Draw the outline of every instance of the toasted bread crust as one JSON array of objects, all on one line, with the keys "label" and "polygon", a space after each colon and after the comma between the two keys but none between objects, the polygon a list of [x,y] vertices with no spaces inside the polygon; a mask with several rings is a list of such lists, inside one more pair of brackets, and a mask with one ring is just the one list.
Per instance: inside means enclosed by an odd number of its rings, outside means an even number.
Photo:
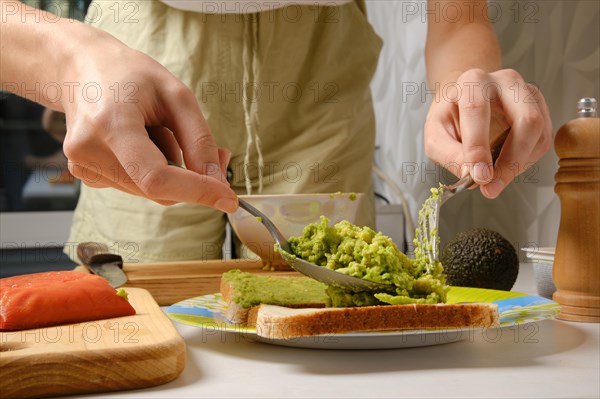
[{"label": "toasted bread crust", "polygon": [[250,309],[245,309],[239,305],[233,300],[234,296],[234,287],[231,281],[226,280],[222,278],[220,285],[220,292],[227,306],[225,314],[226,318],[232,323],[246,325],[248,321],[248,310]]},{"label": "toasted bread crust", "polygon": [[499,325],[497,305],[488,303],[466,303],[462,304],[449,304],[391,305],[348,308],[331,308],[314,310],[302,309],[291,309],[270,305],[261,305],[251,312],[248,320],[248,324],[256,327],[257,334],[263,337],[274,339],[288,339],[303,336],[307,336],[358,331],[378,331],[408,329],[480,327],[490,327]]},{"label": "toasted bread crust", "polygon": [[230,281],[227,280],[223,278],[221,278],[220,285],[220,292],[225,302],[229,302],[232,300],[233,294],[233,286]]}]

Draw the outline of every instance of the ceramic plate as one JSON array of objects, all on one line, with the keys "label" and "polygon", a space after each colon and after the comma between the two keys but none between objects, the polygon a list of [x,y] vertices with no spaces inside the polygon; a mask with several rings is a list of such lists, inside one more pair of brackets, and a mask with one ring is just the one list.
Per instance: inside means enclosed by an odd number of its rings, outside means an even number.
[{"label": "ceramic plate", "polygon": [[559,305],[551,300],[541,297],[512,292],[472,288],[452,287],[448,295],[448,303],[471,302],[491,302],[497,304],[500,315],[500,326],[495,328],[437,329],[347,333],[323,335],[288,339],[274,339],[257,336],[255,329],[229,323],[225,316],[226,305],[219,294],[206,295],[184,300],[167,308],[166,313],[172,320],[204,329],[208,333],[223,332],[241,335],[248,339],[273,344],[293,347],[329,349],[382,349],[403,348],[435,345],[461,341],[467,339],[474,339],[476,335],[481,335],[488,340],[496,340],[504,329],[527,324],[553,317],[559,312]]}]

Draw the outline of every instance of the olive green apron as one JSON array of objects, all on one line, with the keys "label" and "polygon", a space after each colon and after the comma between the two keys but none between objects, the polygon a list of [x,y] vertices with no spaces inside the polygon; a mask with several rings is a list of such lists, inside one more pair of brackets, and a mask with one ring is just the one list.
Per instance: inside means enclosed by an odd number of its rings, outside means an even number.
[{"label": "olive green apron", "polygon": [[[371,172],[375,135],[375,125],[369,84],[375,69],[382,42],[367,21],[362,1],[335,7],[297,6],[252,14],[206,14],[181,11],[156,1],[122,2],[120,20],[115,24],[115,2],[94,2],[87,19],[95,26],[107,31],[128,45],[153,57],[193,90],[219,146],[228,148],[233,152],[229,167],[232,188],[240,194],[257,194],[353,192],[368,193],[356,224],[374,226],[374,205],[371,183]],[[226,219],[223,213],[200,205],[182,204],[167,207],[112,189],[93,189],[83,186],[71,229],[70,242],[96,241],[105,243],[125,256],[125,261],[159,261],[221,258]]]}]

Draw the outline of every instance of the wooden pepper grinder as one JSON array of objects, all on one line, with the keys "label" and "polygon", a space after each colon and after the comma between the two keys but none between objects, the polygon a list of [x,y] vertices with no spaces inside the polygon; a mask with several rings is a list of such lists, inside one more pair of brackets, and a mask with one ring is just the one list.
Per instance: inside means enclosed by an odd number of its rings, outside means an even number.
[{"label": "wooden pepper grinder", "polygon": [[561,216],[554,261],[553,278],[557,289],[552,298],[561,305],[561,311],[557,317],[564,320],[588,322],[600,322],[600,121],[596,108],[596,100],[592,98],[583,98],[578,103],[578,118],[567,122],[558,130],[555,140],[555,150],[559,158],[559,169],[555,177],[556,182],[555,189],[561,204]]}]

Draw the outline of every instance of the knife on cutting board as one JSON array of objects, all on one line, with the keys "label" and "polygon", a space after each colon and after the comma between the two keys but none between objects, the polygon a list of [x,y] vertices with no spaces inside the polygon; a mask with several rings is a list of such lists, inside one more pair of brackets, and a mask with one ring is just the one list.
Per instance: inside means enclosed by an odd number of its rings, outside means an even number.
[{"label": "knife on cutting board", "polygon": [[84,242],[77,245],[77,254],[80,261],[93,273],[108,280],[110,284],[113,288],[118,288],[127,282],[127,277],[122,269],[123,265],[123,261],[120,255],[110,253],[107,246],[104,244],[93,242]]}]

